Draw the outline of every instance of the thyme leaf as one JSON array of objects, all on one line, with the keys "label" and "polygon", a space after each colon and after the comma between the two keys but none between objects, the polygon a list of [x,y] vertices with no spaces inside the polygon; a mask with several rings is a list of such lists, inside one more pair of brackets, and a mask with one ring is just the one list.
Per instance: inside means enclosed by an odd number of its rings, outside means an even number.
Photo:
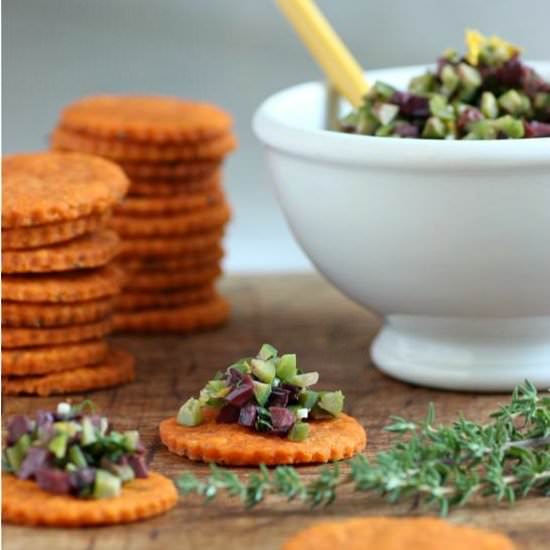
[{"label": "thyme leaf", "polygon": [[509,402],[490,415],[490,421],[483,425],[460,416],[450,425],[436,424],[435,409],[432,403],[424,420],[415,421],[393,416],[385,430],[396,435],[390,449],[378,453],[372,460],[361,454],[348,461],[349,469],[343,474],[339,464],[322,467],[314,478],[305,478],[292,466],[280,466],[270,470],[263,465],[244,479],[231,470],[211,465],[209,475],[203,480],[188,470],[175,481],[182,494],[197,494],[212,502],[222,491],[239,500],[248,508],[254,507],[270,496],[280,496],[290,501],[297,500],[310,506],[329,505],[336,499],[339,488],[346,486],[360,492],[382,495],[392,504],[410,499],[415,507],[437,508],[441,515],[446,516],[450,509],[464,505],[476,496],[512,503],[531,494],[550,496],[550,395],[539,395],[533,384],[528,381],[516,387]]}]

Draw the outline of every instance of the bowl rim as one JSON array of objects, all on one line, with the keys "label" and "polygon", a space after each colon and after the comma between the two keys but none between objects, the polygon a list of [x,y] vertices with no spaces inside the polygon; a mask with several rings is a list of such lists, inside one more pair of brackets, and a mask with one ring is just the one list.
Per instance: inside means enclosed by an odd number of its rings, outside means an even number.
[{"label": "bowl rim", "polygon": [[[494,169],[497,162],[499,168],[516,167],[550,167],[550,138],[535,138],[511,140],[441,140],[399,139],[343,133],[319,128],[310,128],[298,125],[295,119],[281,115],[280,105],[286,101],[292,101],[293,96],[319,92],[324,86],[321,81],[309,81],[280,90],[263,101],[255,112],[253,119],[253,129],[260,141],[269,147],[292,155],[342,164],[352,164],[385,167],[395,169],[460,167],[466,170],[490,167]],[[371,80],[387,75],[411,72],[421,72],[434,64],[382,68],[368,72]],[[529,60],[524,62],[550,78],[550,61],[535,61]]]}]

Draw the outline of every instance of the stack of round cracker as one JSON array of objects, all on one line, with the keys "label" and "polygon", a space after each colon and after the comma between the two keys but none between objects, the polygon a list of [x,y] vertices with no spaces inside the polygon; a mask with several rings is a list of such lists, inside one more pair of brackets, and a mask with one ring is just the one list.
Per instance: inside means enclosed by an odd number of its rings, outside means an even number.
[{"label": "stack of round cracker", "polygon": [[112,314],[122,281],[121,271],[111,263],[119,249],[119,238],[108,226],[112,209],[123,198],[128,186],[128,180],[118,166],[102,159],[74,153],[36,153],[3,158],[2,208],[2,391],[6,394],[29,394],[46,395],[90,390],[114,385],[132,380],[134,375],[133,358],[127,353],[110,349],[105,339],[112,329]]},{"label": "stack of round cracker", "polygon": [[222,240],[225,226],[230,219],[230,211],[221,186],[221,170],[224,157],[235,148],[236,141],[232,133],[230,116],[213,105],[157,96],[96,96],[82,99],[69,106],[62,112],[60,121],[52,136],[52,147],[58,150],[77,151],[99,155],[117,162],[131,180],[128,196],[115,210],[111,225],[122,238],[121,256],[128,276],[122,293],[118,300],[114,326],[118,331],[175,332],[184,333],[213,327],[225,322],[229,312],[228,303],[216,292],[215,283],[221,274]]}]

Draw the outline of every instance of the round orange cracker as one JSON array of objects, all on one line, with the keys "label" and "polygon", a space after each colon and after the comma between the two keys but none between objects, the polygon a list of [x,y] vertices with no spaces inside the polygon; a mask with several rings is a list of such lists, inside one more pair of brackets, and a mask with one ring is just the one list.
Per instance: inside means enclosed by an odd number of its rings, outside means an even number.
[{"label": "round orange cracker", "polygon": [[172,257],[168,256],[162,257],[147,257],[129,258],[124,261],[124,265],[127,270],[131,272],[136,271],[179,271],[197,268],[197,267],[217,265],[222,258],[224,254],[222,246],[215,246],[210,249],[207,249],[198,253]]},{"label": "round orange cracker", "polygon": [[222,324],[227,320],[230,310],[228,302],[219,296],[207,302],[172,308],[154,308],[137,311],[117,312],[114,316],[114,329],[118,332],[128,331],[133,332],[171,332],[184,334],[216,327]]},{"label": "round orange cracker", "polygon": [[64,128],[98,137],[160,144],[199,141],[228,132],[231,128],[232,120],[230,115],[218,107],[208,103],[185,100],[177,97],[163,96],[113,95],[101,95],[81,98],[64,109],[61,114],[60,125]]},{"label": "round orange cracker", "polygon": [[122,237],[134,238],[185,235],[213,230],[223,226],[230,220],[230,210],[226,202],[191,212],[174,213],[170,215],[151,215],[144,217],[117,215],[111,219],[110,226]]},{"label": "round orange cracker", "polygon": [[79,368],[37,376],[2,377],[2,392],[6,395],[36,395],[44,397],[51,395],[83,392],[110,387],[133,381],[135,377],[135,361],[132,355],[124,351],[112,350],[102,363],[92,366]]},{"label": "round orange cracker", "polygon": [[161,474],[150,471],[148,477],[133,480],[124,484],[120,496],[106,499],[83,499],[68,495],[60,495],[42,490],[34,480],[22,480],[10,474],[3,474],[2,479],[2,520],[8,523],[20,525],[60,527],[81,527],[123,524],[142,520],[162,514],[175,506],[178,499],[177,491],[172,481]]},{"label": "round orange cracker", "polygon": [[2,230],[2,250],[21,249],[26,249],[46,246],[55,243],[64,242],[89,232],[96,231],[106,226],[111,213],[110,211],[99,215],[94,215],[63,222],[57,222],[46,224]]},{"label": "round orange cracker", "polygon": [[57,303],[70,303],[98,299],[115,295],[119,293],[124,277],[124,272],[116,265],[108,265],[98,269],[59,273],[12,275],[3,275],[1,283],[2,289],[2,299],[20,302]]},{"label": "round orange cracker", "polygon": [[114,301],[111,297],[102,299],[79,302],[55,304],[47,303],[19,302],[2,300],[2,325],[14,327],[55,327],[93,322],[104,318],[111,314],[114,306]]},{"label": "round orange cracker", "polygon": [[201,287],[190,287],[182,290],[178,289],[172,290],[168,289],[152,291],[125,291],[117,297],[116,307],[119,312],[128,311],[142,310],[146,308],[164,308],[178,306],[185,306],[211,300],[215,297],[215,289],[213,285],[208,285]]},{"label": "round orange cracker", "polygon": [[107,342],[103,340],[93,340],[74,344],[66,344],[29,348],[22,348],[2,350],[2,371],[4,376],[36,375],[61,371],[97,364],[104,360],[109,350]]},{"label": "round orange cracker", "polygon": [[514,550],[515,546],[509,538],[501,534],[462,525],[456,525],[438,518],[420,517],[405,517],[401,518],[385,517],[359,517],[341,520],[322,522],[301,531],[289,539],[283,546],[283,550],[335,550],[339,549],[356,550],[374,549],[379,550],[462,550],[466,549],[485,550]]},{"label": "round orange cracker", "polygon": [[79,237],[68,242],[55,244],[45,247],[34,249],[12,250],[2,251],[2,271],[6,273],[31,273],[64,271],[103,266],[113,259],[119,248],[119,238],[113,230],[103,230]]},{"label": "round orange cracker", "polygon": [[218,264],[207,266],[201,266],[191,270],[177,271],[164,271],[144,270],[132,272],[124,289],[137,290],[149,290],[191,287],[210,284],[221,275],[222,271]]},{"label": "round orange cracker", "polygon": [[155,197],[164,197],[191,196],[197,193],[208,193],[214,191],[219,187],[220,182],[215,173],[212,177],[202,180],[185,181],[173,180],[161,180],[157,179],[147,180],[133,180],[131,186],[129,196]]},{"label": "round orange cracker", "polygon": [[194,427],[188,427],[177,424],[176,418],[168,418],[160,423],[160,438],[169,451],[193,460],[238,466],[263,464],[270,465],[322,463],[350,458],[364,449],[366,444],[366,431],[354,418],[344,414],[329,420],[320,420],[308,422],[310,429],[308,438],[301,442],[293,442],[284,437],[256,432],[237,424],[218,424],[215,420],[218,411],[209,411],[202,425]]},{"label": "round orange cracker", "polygon": [[13,155],[3,159],[2,198],[2,228],[10,228],[35,225],[72,220],[105,212],[113,207],[126,193],[129,183],[127,177],[118,166],[103,159],[74,153],[45,152],[41,153]]},{"label": "round orange cracker", "polygon": [[116,207],[115,211],[116,215],[125,216],[144,217],[201,210],[221,204],[224,200],[224,194],[220,187],[205,193],[181,194],[177,194],[172,196],[151,196],[147,197],[139,196],[128,196]]},{"label": "round orange cracker", "polygon": [[120,257],[152,257],[177,256],[187,254],[199,254],[201,251],[209,249],[219,244],[223,237],[223,231],[219,230],[185,236],[154,238],[125,238],[121,243]]},{"label": "round orange cracker", "polygon": [[182,181],[199,180],[204,179],[212,175],[221,168],[221,161],[217,160],[199,161],[190,162],[182,161],[175,161],[158,163],[146,162],[128,162],[122,161],[118,163],[128,177],[132,180],[177,180]]},{"label": "round orange cracker", "polygon": [[1,340],[3,349],[9,349],[23,347],[32,347],[84,341],[102,337],[110,333],[112,326],[112,320],[109,318],[95,322],[84,324],[50,328],[25,328],[3,327],[2,330]]},{"label": "round orange cracker", "polygon": [[51,134],[51,145],[54,150],[63,151],[76,151],[102,157],[116,161],[140,161],[155,162],[181,160],[193,161],[198,160],[214,160],[221,161],[223,157],[235,149],[237,145],[237,140],[232,134],[226,133],[201,141],[185,143],[153,144],[134,142],[122,140],[98,138],[85,134],[71,131],[59,127]]}]

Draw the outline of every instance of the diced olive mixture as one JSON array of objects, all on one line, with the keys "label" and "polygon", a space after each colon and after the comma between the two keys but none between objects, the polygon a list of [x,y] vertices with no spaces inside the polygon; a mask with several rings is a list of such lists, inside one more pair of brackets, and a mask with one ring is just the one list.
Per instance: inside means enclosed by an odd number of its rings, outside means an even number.
[{"label": "diced olive mixture", "polygon": [[297,366],[296,354],[278,355],[278,351],[271,345],[265,343],[256,357],[242,359],[228,367],[225,372],[218,373],[201,391],[199,397],[188,399],[180,409],[177,418],[178,423],[190,427],[200,425],[203,421],[203,411],[207,408],[214,408],[218,410],[216,423],[236,423],[253,430],[285,437],[293,441],[303,441],[308,437],[309,431],[308,419],[324,419],[338,416],[343,410],[344,394],[340,391],[315,391],[310,388],[318,382],[319,376],[318,372],[303,373]]},{"label": "diced olive mixture", "polygon": [[119,495],[124,483],[135,478],[146,478],[148,474],[143,448],[138,431],[119,432],[112,430],[107,417],[85,412],[91,405],[88,401],[72,407],[69,403],[60,403],[54,412],[38,412],[34,418],[20,415],[12,418],[8,426],[7,446],[3,452],[2,469],[22,479],[32,479],[45,491],[60,494],[68,494],[82,498],[109,498]]},{"label": "diced olive mixture", "polygon": [[345,132],[384,137],[439,139],[460,139],[475,140],[550,137],[550,83],[521,61],[519,48],[497,37],[486,38],[476,31],[467,31],[466,36],[468,51],[463,57],[454,50],[448,50],[438,59],[435,72],[429,71],[412,79],[409,84],[408,91],[400,91],[383,82],[376,82],[365,96],[363,105],[341,121],[341,130]]}]

